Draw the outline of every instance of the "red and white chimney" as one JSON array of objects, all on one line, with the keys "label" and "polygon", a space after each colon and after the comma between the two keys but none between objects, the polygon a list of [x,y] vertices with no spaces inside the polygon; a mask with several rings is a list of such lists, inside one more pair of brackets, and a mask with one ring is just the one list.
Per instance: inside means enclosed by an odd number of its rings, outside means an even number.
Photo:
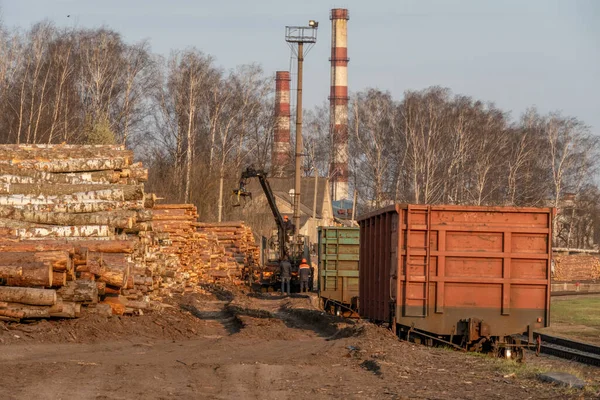
[{"label": "red and white chimney", "polygon": [[277,71],[275,82],[276,86],[275,105],[275,120],[274,135],[272,147],[272,157],[271,161],[272,167],[271,175],[275,177],[281,177],[285,176],[290,166],[291,161],[290,156],[290,71]]},{"label": "red and white chimney", "polygon": [[332,9],[330,16],[332,22],[331,61],[330,115],[330,126],[333,148],[333,152],[330,167],[333,200],[342,200],[348,198],[348,83],[347,66],[349,61],[347,51],[347,23],[349,19],[349,13],[347,9]]}]

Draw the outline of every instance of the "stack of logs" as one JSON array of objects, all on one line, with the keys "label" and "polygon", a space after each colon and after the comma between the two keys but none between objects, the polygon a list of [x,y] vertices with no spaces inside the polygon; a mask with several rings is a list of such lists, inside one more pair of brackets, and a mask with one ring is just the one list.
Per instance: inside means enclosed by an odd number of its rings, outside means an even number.
[{"label": "stack of logs", "polygon": [[198,231],[208,237],[216,237],[216,240],[223,250],[222,252],[213,252],[210,256],[210,264],[206,265],[204,273],[212,279],[227,278],[237,279],[241,278],[245,268],[251,267],[257,265],[260,259],[260,251],[255,242],[251,229],[242,222],[236,222],[210,223],[197,223]]},{"label": "stack of logs", "polygon": [[133,153],[122,146],[37,145],[1,145],[0,150],[0,283],[7,286],[0,287],[0,316],[4,318],[41,318],[49,316],[77,317],[81,304],[96,305],[100,295],[109,308],[119,314],[127,309],[119,295],[126,294],[128,299],[137,300],[160,284],[160,276],[155,273],[165,266],[155,262],[159,248],[151,230],[152,210],[156,197],[145,193],[143,183],[147,180],[148,172],[140,163],[133,163]]},{"label": "stack of logs", "polygon": [[554,270],[553,278],[555,281],[568,282],[580,281],[580,282],[600,280],[600,258],[598,255],[580,254],[573,254],[569,255],[565,254],[556,254],[553,256]]},{"label": "stack of logs", "polygon": [[198,215],[195,206],[187,204],[155,205],[156,196],[144,192],[143,182],[147,181],[148,171],[139,163],[133,163],[133,153],[120,146],[27,145],[0,145],[0,319],[17,320],[24,318],[77,317],[82,305],[102,312],[120,314],[151,308],[150,300],[172,292],[190,290],[210,271],[225,271],[228,277],[239,277],[240,264],[258,261],[258,250],[254,244],[251,231],[240,223],[202,226],[196,222]]},{"label": "stack of logs", "polygon": [[198,217],[197,208],[192,204],[158,204],[154,206],[152,224],[154,232],[168,235],[169,241],[160,250],[163,255],[176,258],[177,262],[164,273],[163,286],[174,292],[190,291],[199,281],[198,265],[200,261],[201,254],[209,248],[196,229],[195,225]]}]

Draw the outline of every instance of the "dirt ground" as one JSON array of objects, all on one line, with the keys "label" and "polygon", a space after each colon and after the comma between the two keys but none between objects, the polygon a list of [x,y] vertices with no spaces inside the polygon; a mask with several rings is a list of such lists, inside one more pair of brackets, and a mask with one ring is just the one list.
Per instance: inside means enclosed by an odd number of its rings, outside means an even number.
[{"label": "dirt ground", "polygon": [[[362,321],[350,321],[324,314],[314,306],[317,302],[315,295],[284,297],[269,294],[258,295],[234,289],[212,287],[210,295],[193,294],[169,299],[170,307],[140,316],[110,317],[88,314],[77,320],[48,321],[31,324],[0,324],[0,386],[2,399],[327,399],[384,399],[526,399],[593,398],[600,395],[600,369],[543,358],[529,357],[524,365],[438,348],[432,348],[400,341],[387,330]],[[597,386],[586,390],[564,389],[536,380],[535,373],[549,369],[573,372]]]}]

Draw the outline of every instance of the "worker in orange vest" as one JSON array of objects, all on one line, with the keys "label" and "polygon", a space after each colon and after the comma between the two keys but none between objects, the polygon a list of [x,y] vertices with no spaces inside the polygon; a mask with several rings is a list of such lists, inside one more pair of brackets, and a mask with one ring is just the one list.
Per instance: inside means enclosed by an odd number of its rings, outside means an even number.
[{"label": "worker in orange vest", "polygon": [[302,259],[302,263],[299,266],[299,274],[301,286],[301,292],[305,292],[305,288],[308,293],[309,288],[309,282],[311,269],[309,264],[308,264],[306,259]]}]

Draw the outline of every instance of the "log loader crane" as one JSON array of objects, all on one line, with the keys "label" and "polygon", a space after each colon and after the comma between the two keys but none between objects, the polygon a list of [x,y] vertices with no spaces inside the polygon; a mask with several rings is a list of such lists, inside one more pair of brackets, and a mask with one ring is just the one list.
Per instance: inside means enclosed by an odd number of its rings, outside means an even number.
[{"label": "log loader crane", "polygon": [[[257,170],[252,167],[248,167],[241,173],[239,188],[233,190],[234,206],[240,206],[242,201],[252,198],[252,193],[246,190],[246,186],[249,179],[254,178],[258,179],[274,218],[277,229],[268,241],[268,250],[263,263],[259,268],[247,271],[248,282],[253,286],[258,286],[263,290],[275,289],[280,285],[279,266],[281,260],[287,255],[292,266],[291,290],[298,291],[300,286],[298,270],[303,258],[310,264],[310,244],[307,236],[299,235],[294,235],[294,227],[284,219],[277,206],[275,197],[267,178],[267,173],[262,170]],[[312,286],[312,276],[308,283]],[[315,272],[311,270],[311,275]]]}]

